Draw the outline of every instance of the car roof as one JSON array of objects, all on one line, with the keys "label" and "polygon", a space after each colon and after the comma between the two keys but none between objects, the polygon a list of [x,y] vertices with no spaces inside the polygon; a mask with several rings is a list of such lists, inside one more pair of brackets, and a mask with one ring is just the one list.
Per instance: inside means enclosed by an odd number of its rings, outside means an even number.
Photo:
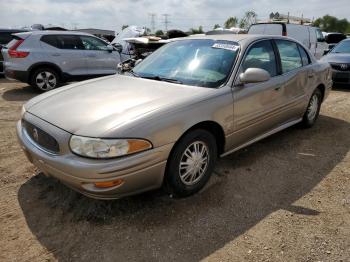
[{"label": "car roof", "polygon": [[231,41],[239,43],[243,46],[247,45],[258,40],[273,39],[290,40],[298,43],[301,44],[301,43],[294,39],[285,36],[271,35],[264,35],[244,34],[220,34],[216,35],[193,35],[188,37],[180,38],[176,38],[173,40],[182,39],[203,39],[218,40]]},{"label": "car roof", "polygon": [[78,31],[70,31],[52,30],[37,30],[39,31],[34,31],[26,32],[23,34],[38,35],[83,35],[92,36],[91,34]]},{"label": "car roof", "polygon": [[11,33],[25,32],[29,31],[26,29],[12,29],[4,28],[0,28],[0,32]]}]

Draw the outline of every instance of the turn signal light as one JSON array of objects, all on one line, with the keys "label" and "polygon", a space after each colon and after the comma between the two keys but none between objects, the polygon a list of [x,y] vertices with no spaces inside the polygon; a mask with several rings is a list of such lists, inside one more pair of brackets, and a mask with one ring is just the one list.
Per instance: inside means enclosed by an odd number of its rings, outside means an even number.
[{"label": "turn signal light", "polygon": [[94,183],[95,187],[100,188],[105,188],[114,187],[120,185],[124,182],[122,179],[116,179],[118,180],[108,181],[100,182],[96,182]]}]

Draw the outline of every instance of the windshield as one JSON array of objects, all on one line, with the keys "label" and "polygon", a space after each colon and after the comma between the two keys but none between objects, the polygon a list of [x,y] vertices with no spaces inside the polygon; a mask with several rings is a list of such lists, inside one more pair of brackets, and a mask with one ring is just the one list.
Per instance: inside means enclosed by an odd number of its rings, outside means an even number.
[{"label": "windshield", "polygon": [[337,46],[335,46],[331,52],[332,53],[350,53],[350,41],[342,41],[344,42],[340,42]]},{"label": "windshield", "polygon": [[157,50],[134,68],[133,73],[138,76],[144,78],[148,78],[163,81],[169,81],[182,84],[206,87],[218,87],[225,83],[230,74],[234,62],[238,52],[239,46],[237,42],[225,41],[206,40],[200,39],[195,40],[182,40],[170,43]]}]

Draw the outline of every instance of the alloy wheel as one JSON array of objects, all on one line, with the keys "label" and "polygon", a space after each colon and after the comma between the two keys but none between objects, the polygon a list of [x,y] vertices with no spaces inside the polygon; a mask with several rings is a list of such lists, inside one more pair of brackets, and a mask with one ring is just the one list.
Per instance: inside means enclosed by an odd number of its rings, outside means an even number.
[{"label": "alloy wheel", "polygon": [[204,142],[200,141],[195,141],[187,147],[181,157],[179,168],[179,173],[181,181],[186,185],[190,186],[195,184],[202,178],[206,171],[209,163],[209,151],[208,147]]},{"label": "alloy wheel", "polygon": [[55,88],[57,84],[57,80],[55,75],[52,73],[47,71],[43,71],[39,73],[38,73],[35,79],[35,82],[37,86],[40,90],[47,91]]}]

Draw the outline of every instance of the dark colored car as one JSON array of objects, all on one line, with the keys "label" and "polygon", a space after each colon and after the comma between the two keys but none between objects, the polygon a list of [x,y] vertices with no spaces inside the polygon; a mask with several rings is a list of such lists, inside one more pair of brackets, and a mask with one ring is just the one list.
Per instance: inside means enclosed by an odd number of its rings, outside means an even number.
[{"label": "dark colored car", "polygon": [[3,62],[3,57],[1,53],[2,48],[8,44],[14,37],[12,34],[26,31],[27,30],[19,29],[0,29],[0,74],[2,74],[4,73]]},{"label": "dark colored car", "polygon": [[320,60],[322,60],[330,63],[331,66],[333,71],[332,77],[334,83],[343,84],[350,84],[350,39],[346,39],[342,41],[337,45],[326,55]]},{"label": "dark colored car", "polygon": [[327,33],[327,35],[325,37],[326,42],[328,45],[329,50],[333,49],[338,43],[347,38],[346,35],[345,35],[341,33]]}]

